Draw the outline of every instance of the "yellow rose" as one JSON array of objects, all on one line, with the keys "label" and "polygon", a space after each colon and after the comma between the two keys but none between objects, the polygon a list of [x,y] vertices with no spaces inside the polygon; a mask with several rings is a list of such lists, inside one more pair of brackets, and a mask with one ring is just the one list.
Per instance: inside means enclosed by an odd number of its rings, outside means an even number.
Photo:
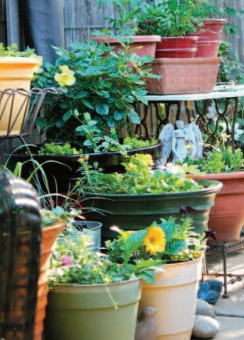
[{"label": "yellow rose", "polygon": [[71,70],[70,70],[68,66],[64,65],[59,67],[62,72],[63,73],[56,73],[55,75],[55,79],[61,87],[70,86],[71,86],[75,83],[76,79],[74,76],[75,72]]}]

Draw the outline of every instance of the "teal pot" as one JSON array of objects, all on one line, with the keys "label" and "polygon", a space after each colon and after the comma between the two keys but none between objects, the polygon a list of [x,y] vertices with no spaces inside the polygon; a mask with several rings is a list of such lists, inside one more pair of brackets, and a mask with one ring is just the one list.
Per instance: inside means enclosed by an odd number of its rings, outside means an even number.
[{"label": "teal pot", "polygon": [[[141,297],[141,286],[140,279],[135,279],[130,281],[126,281],[119,283],[103,285],[60,285],[56,286],[49,292],[47,314],[45,325],[45,340],[127,340],[134,340],[136,327],[138,309],[139,301]],[[114,308],[116,303],[118,308]]]},{"label": "teal pot", "polygon": [[198,181],[198,183],[207,187],[200,191],[184,192],[161,194],[127,195],[100,195],[96,197],[92,196],[90,200],[88,200],[87,205],[96,209],[102,210],[102,213],[96,212],[91,213],[92,219],[103,223],[102,234],[103,241],[115,238],[117,234],[109,229],[113,226],[117,226],[124,230],[137,230],[149,227],[152,222],[157,221],[161,218],[167,218],[172,215],[176,217],[178,221],[185,216],[185,210],[188,210],[193,220],[193,225],[195,232],[200,233],[208,230],[208,223],[210,210],[214,206],[216,194],[220,191],[223,185],[217,181]]}]

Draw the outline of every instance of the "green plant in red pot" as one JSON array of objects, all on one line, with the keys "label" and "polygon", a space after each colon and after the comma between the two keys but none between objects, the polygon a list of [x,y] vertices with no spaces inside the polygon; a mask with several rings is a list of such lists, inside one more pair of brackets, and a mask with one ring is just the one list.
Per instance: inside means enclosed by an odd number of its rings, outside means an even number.
[{"label": "green plant in red pot", "polygon": [[116,12],[116,17],[112,18],[108,18],[111,24],[112,24],[113,32],[112,32],[107,29],[103,30],[103,32],[94,32],[95,37],[91,38],[100,43],[105,43],[111,46],[114,46],[114,51],[117,52],[122,49],[123,50],[126,43],[130,44],[129,45],[129,51],[133,52],[139,55],[140,57],[148,55],[155,57],[156,43],[160,41],[160,36],[154,34],[142,35],[135,35],[135,24],[137,15],[140,11],[143,5],[140,0],[99,0],[100,7],[104,3],[111,5],[115,8]]},{"label": "green plant in red pot", "polygon": [[196,180],[217,180],[223,183],[223,187],[216,197],[215,206],[211,209],[209,223],[209,227],[215,234],[218,241],[235,241],[239,239],[244,222],[244,212],[243,208],[244,204],[244,159],[240,148],[233,152],[231,147],[226,148],[215,148],[210,152],[206,153],[203,159],[196,161],[186,160],[187,165],[196,165],[198,170],[202,171],[204,174],[194,174],[190,176]]},{"label": "green plant in red pot", "polygon": [[137,16],[137,28],[136,30],[137,34],[157,34],[161,36],[161,42],[157,43],[156,54],[156,58],[193,58],[197,50],[197,43],[198,37],[189,37],[185,36],[187,32],[195,32],[196,28],[194,24],[194,18],[192,9],[195,5],[192,0],[188,1],[184,0],[180,4],[178,0],[168,0],[155,4],[146,4],[145,2]]}]

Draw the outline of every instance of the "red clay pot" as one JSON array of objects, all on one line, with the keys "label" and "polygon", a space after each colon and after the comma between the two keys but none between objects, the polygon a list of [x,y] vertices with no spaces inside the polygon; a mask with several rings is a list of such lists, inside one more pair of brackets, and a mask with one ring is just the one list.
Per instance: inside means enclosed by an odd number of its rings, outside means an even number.
[{"label": "red clay pot", "polygon": [[209,223],[209,228],[213,230],[216,234],[217,240],[222,242],[227,241],[235,241],[240,238],[240,234],[244,224],[244,172],[239,172],[235,173],[219,174],[200,175],[196,175],[190,176],[195,179],[208,180],[217,180],[223,183],[223,188],[217,195],[215,202],[215,206],[211,209]]},{"label": "red clay pot", "polygon": [[162,37],[160,42],[157,43],[156,50],[171,49],[177,49],[181,48],[185,49],[192,48],[197,48],[197,42],[199,38],[196,36],[184,36],[180,37]]},{"label": "red clay pot", "polygon": [[220,39],[219,41],[210,40],[208,41],[198,41],[198,45],[197,52],[196,51],[195,57],[199,58],[215,58],[218,56],[219,48],[221,43]]},{"label": "red clay pot", "polygon": [[156,58],[151,64],[153,74],[161,75],[161,79],[148,79],[146,83],[146,88],[149,93],[157,95],[172,94],[186,94],[205,93],[212,92],[216,84],[219,65],[221,58],[180,58],[170,58],[166,59],[162,58]]},{"label": "red clay pot", "polygon": [[198,36],[200,41],[207,40],[207,41],[212,40],[221,40],[222,36],[223,29],[228,20],[224,19],[201,19],[203,26],[201,27],[197,27],[197,32],[191,33],[187,33],[187,36]]},{"label": "red clay pot", "polygon": [[156,49],[156,58],[194,58],[197,51],[197,48],[179,48],[175,49]]},{"label": "red clay pot", "polygon": [[46,314],[45,309],[46,311],[48,288],[48,283],[47,285],[48,277],[48,272],[53,248],[59,233],[60,233],[65,226],[65,225],[61,223],[50,227],[44,228],[42,232],[41,253],[40,274],[38,282],[38,289],[37,302],[35,323],[34,334],[34,340],[42,340],[42,333],[44,328],[43,326],[43,322]]},{"label": "red clay pot", "polygon": [[[130,36],[126,37],[129,38],[133,40],[133,41],[130,45],[130,50],[135,53],[140,57],[144,57],[142,56],[149,55],[155,57],[156,45],[156,43],[161,41],[161,37],[160,36],[156,36],[150,35],[152,36]],[[116,38],[102,37],[92,37],[91,39],[97,41],[95,42],[107,44],[111,46],[115,46],[114,52],[116,53],[120,50],[124,50],[124,48]]]}]

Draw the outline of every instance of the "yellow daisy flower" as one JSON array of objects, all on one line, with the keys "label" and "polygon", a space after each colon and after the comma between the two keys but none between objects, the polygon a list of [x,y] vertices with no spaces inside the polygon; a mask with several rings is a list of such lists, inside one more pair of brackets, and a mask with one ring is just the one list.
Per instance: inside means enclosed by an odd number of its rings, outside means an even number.
[{"label": "yellow daisy flower", "polygon": [[75,83],[76,79],[74,76],[75,72],[69,69],[70,68],[66,65],[59,67],[62,72],[63,73],[56,73],[55,75],[55,79],[61,87],[70,86],[71,86]]},{"label": "yellow daisy flower", "polygon": [[148,234],[145,239],[143,244],[145,245],[146,249],[146,251],[150,253],[151,255],[155,255],[164,251],[165,249],[166,242],[165,238],[165,234],[163,230],[161,228],[154,226],[153,226],[148,229]]}]

